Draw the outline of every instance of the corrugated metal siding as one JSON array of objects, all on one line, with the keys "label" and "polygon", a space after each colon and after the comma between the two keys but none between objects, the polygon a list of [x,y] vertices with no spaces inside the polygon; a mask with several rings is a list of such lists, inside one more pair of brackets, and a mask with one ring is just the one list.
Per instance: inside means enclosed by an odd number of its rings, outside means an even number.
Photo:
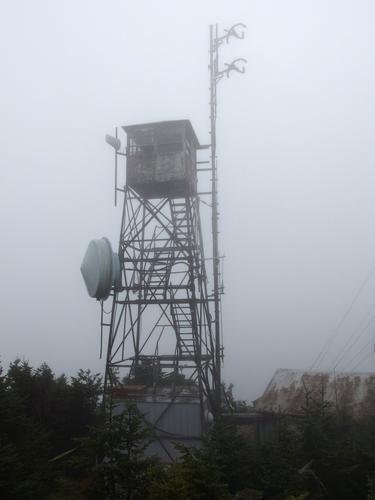
[{"label": "corrugated metal siding", "polygon": [[139,410],[145,415],[145,419],[151,424],[154,424],[162,413],[164,410],[164,413],[156,425],[158,429],[183,437],[196,438],[201,436],[202,430],[201,425],[200,408],[199,404],[191,403],[183,403],[173,404],[168,408],[168,403],[144,403],[142,402],[138,404]]},{"label": "corrugated metal siding", "polygon": [[153,440],[147,445],[146,454],[150,456],[157,455],[162,461],[168,463],[177,458],[178,452],[175,447],[175,443],[178,442],[190,447],[200,447],[202,443],[203,428],[202,427],[200,401],[192,395],[187,395],[177,398],[172,402],[171,398],[164,395],[156,396],[148,396],[144,394],[140,397],[116,400],[115,413],[118,414],[124,411],[129,402],[134,403],[142,414],[146,424],[153,432]]},{"label": "corrugated metal siding", "polygon": [[[196,403],[179,403],[170,405],[166,402],[157,402],[137,401],[136,405],[143,415],[146,422],[152,425],[156,424],[156,434],[161,435],[172,435],[183,438],[199,438],[202,433],[202,429],[200,411],[200,405]],[[116,412],[120,413],[125,410],[126,402],[120,402],[116,407]],[[160,421],[158,420],[161,415]]]}]

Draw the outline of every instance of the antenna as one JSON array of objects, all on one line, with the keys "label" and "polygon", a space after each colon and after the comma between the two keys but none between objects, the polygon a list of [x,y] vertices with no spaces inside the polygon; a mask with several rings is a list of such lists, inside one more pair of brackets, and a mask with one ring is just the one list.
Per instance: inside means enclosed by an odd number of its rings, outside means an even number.
[{"label": "antenna", "polygon": [[89,295],[98,300],[104,300],[108,298],[112,287],[118,285],[120,277],[120,263],[118,254],[113,252],[109,240],[104,237],[97,240],[92,240],[89,244],[81,265],[81,273],[83,278]]},{"label": "antenna", "polygon": [[[224,76],[229,77],[233,71],[243,74],[246,70],[244,65],[248,61],[243,58],[238,58],[229,63],[223,63],[227,67],[221,71],[219,68],[219,50],[224,41],[228,44],[232,38],[243,39],[245,35],[246,24],[238,23],[228,29],[224,29],[224,34],[219,36],[218,29],[218,25],[210,25],[210,62],[209,66],[210,72],[210,124],[211,146],[211,159],[212,179],[211,183],[212,199],[212,226],[213,260],[214,296],[215,326],[216,362],[216,400],[218,405],[220,405],[221,397],[221,363],[223,355],[222,351],[220,327],[222,286],[220,284],[220,261],[218,235],[218,221],[219,215],[218,208],[217,185],[218,178],[217,174],[216,135],[217,103],[217,85]],[[242,28],[240,34],[237,28]],[[242,63],[241,67],[238,63]]]}]

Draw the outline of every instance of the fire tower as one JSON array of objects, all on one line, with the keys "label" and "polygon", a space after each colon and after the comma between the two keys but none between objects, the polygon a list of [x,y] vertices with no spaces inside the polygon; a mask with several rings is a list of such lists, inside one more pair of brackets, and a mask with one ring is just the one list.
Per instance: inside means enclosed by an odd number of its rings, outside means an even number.
[{"label": "fire tower", "polygon": [[127,368],[127,380],[151,385],[156,394],[158,387],[175,386],[197,388],[202,409],[203,398],[207,398],[210,408],[215,409],[219,403],[215,399],[216,388],[215,343],[212,333],[212,319],[210,314],[197,193],[196,153],[201,147],[189,121],[184,120],[123,127],[127,135],[126,160],[127,183],[125,191],[119,250],[121,269],[121,283],[113,297],[107,360],[106,383],[114,387],[119,368]]},{"label": "fire tower", "polygon": [[[114,254],[108,239],[93,240],[88,247],[81,269],[89,294],[102,302],[101,325],[102,339],[108,339],[106,355],[105,398],[115,402],[117,412],[130,400],[138,406],[156,439],[149,450],[167,461],[175,458],[174,441],[181,441],[191,445],[198,444],[216,415],[220,413],[222,395],[220,371],[221,365],[219,262],[217,232],[216,113],[216,86],[219,80],[233,69],[239,71],[235,61],[222,72],[218,71],[218,50],[222,41],[232,36],[244,38],[235,31],[235,25],[221,38],[211,30],[210,45],[211,93],[211,145],[201,146],[189,120],[169,121],[126,126],[116,129],[116,136],[105,136],[115,153],[115,205],[118,191],[123,192],[124,198],[118,252]],[[197,170],[211,172],[211,191],[203,194],[211,195],[213,257],[213,282],[208,286],[200,216],[200,194],[197,189]],[[126,182],[124,187],[117,187],[117,170],[125,162]],[[211,155],[209,160],[199,161],[198,152],[208,149]],[[102,304],[108,297],[112,305],[107,313]],[[208,168],[196,166],[203,163],[210,164]]]}]

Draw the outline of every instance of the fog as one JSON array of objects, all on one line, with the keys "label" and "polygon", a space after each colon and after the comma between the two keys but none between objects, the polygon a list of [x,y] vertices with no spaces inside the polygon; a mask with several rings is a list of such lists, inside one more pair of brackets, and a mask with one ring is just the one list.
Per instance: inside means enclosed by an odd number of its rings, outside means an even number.
[{"label": "fog", "polygon": [[[201,143],[209,143],[208,25],[217,22],[221,30],[241,21],[247,25],[246,38],[222,46],[222,64],[241,56],[248,60],[246,75],[235,74],[219,83],[218,132],[220,225],[220,253],[225,255],[223,311],[225,359],[224,380],[234,384],[236,397],[251,400],[260,395],[277,367],[309,369],[326,342],[335,334],[318,368],[332,369],[343,348],[373,314],[375,278],[372,273],[375,257],[375,133],[375,4],[370,1],[319,0],[213,1],[183,3],[174,1],[4,1],[0,4],[1,100],[0,142],[1,178],[0,188],[1,276],[0,301],[1,363],[5,367],[19,355],[35,365],[45,361],[58,373],[74,374],[82,366],[101,372],[105,363],[99,359],[99,307],[87,294],[78,268],[89,240],[105,235],[118,245],[121,209],[113,207],[113,154],[103,139],[117,125],[190,118]],[[374,325],[370,322],[337,369],[374,370],[373,346]],[[349,361],[362,349],[354,362]]]}]

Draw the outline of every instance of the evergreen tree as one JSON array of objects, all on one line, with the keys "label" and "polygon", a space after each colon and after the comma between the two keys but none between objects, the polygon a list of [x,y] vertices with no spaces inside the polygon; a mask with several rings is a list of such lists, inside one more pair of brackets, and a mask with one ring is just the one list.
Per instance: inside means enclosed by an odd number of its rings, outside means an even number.
[{"label": "evergreen tree", "polygon": [[231,498],[213,450],[206,447],[201,449],[192,447],[191,448],[181,445],[177,445],[180,455],[177,461],[172,464],[164,471],[164,475],[160,476],[154,481],[150,497],[153,500],[225,500]]},{"label": "evergreen tree", "polygon": [[149,441],[149,433],[145,428],[141,415],[135,406],[129,405],[126,410],[118,414],[96,426],[92,427],[88,436],[77,440],[77,455],[70,460],[70,465],[79,479],[82,498],[116,500],[124,499],[129,500],[134,500],[147,498],[149,485],[157,463],[154,458],[144,457],[144,451]]},{"label": "evergreen tree", "polygon": [[[33,422],[25,412],[25,406],[18,393],[5,377],[0,373],[0,498],[12,500],[35,499],[44,498],[48,491],[50,483],[53,479],[52,471],[48,461],[50,451],[47,437]],[[26,369],[23,374],[27,373]]]}]

